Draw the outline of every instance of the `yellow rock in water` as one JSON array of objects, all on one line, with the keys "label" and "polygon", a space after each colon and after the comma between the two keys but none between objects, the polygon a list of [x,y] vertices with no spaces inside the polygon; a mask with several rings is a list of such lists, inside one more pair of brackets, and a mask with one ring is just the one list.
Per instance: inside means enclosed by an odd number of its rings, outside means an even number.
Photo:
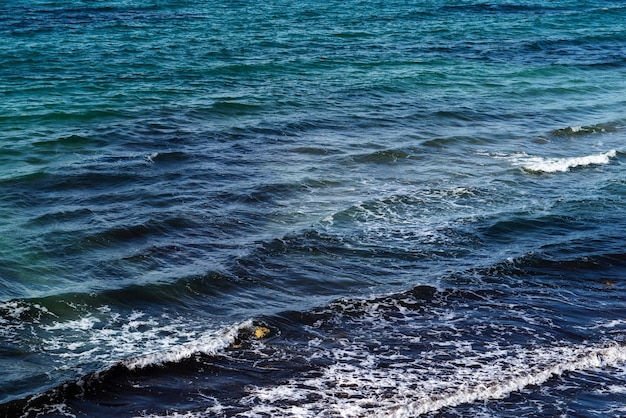
[{"label": "yellow rock in water", "polygon": [[260,326],[258,326],[255,328],[254,335],[257,339],[261,339],[265,337],[270,333],[270,329],[266,327]]}]

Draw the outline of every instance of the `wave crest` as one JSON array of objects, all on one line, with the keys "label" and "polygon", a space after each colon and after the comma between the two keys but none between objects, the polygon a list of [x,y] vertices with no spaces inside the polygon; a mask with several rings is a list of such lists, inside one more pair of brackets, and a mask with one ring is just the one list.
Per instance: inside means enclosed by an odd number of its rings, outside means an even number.
[{"label": "wave crest", "polygon": [[537,173],[547,173],[568,172],[573,168],[594,165],[604,165],[609,164],[611,159],[617,157],[617,151],[613,149],[607,152],[578,157],[558,158],[548,158],[528,155],[524,153],[510,158],[514,165],[521,167],[525,171]]},{"label": "wave crest", "polygon": [[198,354],[213,355],[236,343],[242,332],[253,328],[253,323],[250,319],[240,323],[220,330],[216,332],[207,333],[194,340],[187,343],[176,346],[164,352],[157,352],[146,355],[125,360],[121,363],[129,370],[139,369],[169,363],[174,363],[191,357]]},{"label": "wave crest", "polygon": [[[421,399],[399,408],[394,415],[402,417],[420,415],[463,404],[496,399],[502,399],[517,391],[529,386],[540,386],[555,376],[560,376],[567,372],[584,371],[618,366],[626,361],[626,347],[621,344],[614,344],[606,347],[575,348],[565,348],[557,349],[551,353],[534,352],[534,357],[546,357],[554,362],[551,364],[529,367],[528,372],[519,372],[507,377],[505,372],[502,379],[491,382],[480,382],[466,389],[460,389],[457,393],[438,398]],[[557,358],[562,360],[555,362]]]}]

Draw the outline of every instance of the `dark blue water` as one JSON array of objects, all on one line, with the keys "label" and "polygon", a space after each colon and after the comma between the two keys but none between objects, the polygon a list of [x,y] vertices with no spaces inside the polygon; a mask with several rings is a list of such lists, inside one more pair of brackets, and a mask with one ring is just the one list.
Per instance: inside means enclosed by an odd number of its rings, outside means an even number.
[{"label": "dark blue water", "polygon": [[622,170],[626,153],[626,6],[622,1],[370,2],[271,1],[262,3],[167,0],[103,1],[8,0],[0,8],[0,416],[150,417],[275,416],[589,417],[626,416],[626,217],[626,176]]}]

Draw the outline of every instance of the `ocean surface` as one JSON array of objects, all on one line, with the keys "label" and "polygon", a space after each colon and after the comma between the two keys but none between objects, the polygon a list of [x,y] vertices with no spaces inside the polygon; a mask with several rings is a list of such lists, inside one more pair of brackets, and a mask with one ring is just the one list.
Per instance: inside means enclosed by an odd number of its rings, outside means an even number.
[{"label": "ocean surface", "polygon": [[622,0],[367,1],[273,0],[5,0],[0,6],[0,417],[626,417],[626,3]]}]

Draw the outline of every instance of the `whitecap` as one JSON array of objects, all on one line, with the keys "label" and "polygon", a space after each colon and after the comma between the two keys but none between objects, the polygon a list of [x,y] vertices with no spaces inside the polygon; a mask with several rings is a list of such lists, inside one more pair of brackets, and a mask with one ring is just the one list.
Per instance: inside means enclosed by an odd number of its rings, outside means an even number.
[{"label": "whitecap", "polygon": [[128,359],[121,363],[130,370],[168,363],[178,362],[198,354],[213,355],[233,344],[242,331],[253,327],[252,319],[212,332],[201,335],[196,339],[183,344],[171,346],[167,349],[142,356]]},{"label": "whitecap", "polygon": [[573,168],[594,165],[602,165],[609,164],[611,159],[616,157],[618,151],[614,150],[603,153],[577,157],[559,158],[550,158],[528,155],[523,153],[507,158],[512,161],[514,165],[518,166],[527,171],[539,173],[549,173],[566,172]]},{"label": "whitecap", "polygon": [[[329,366],[310,376],[291,380],[276,386],[250,388],[250,393],[242,403],[251,406],[250,410],[239,415],[253,417],[258,415],[317,417],[320,411],[326,411],[331,415],[350,417],[369,417],[375,409],[377,416],[398,417],[415,417],[462,405],[501,399],[530,386],[541,386],[553,378],[575,371],[590,371],[619,366],[626,362],[626,346],[616,343],[611,345],[548,347],[533,350],[505,351],[508,355],[492,363],[481,361],[479,352],[467,359],[464,366],[461,362],[447,363],[443,369],[425,359],[413,363],[412,367],[377,368],[377,363],[362,352],[339,351],[334,353],[337,358],[345,360]],[[298,406],[287,407],[286,402],[298,401]],[[351,360],[359,360],[353,365]]]},{"label": "whitecap", "polygon": [[528,366],[526,370],[520,369],[509,374],[505,373],[499,374],[500,378],[490,382],[486,381],[480,382],[470,387],[462,388],[455,393],[442,397],[435,397],[417,400],[399,408],[393,415],[401,417],[420,415],[463,404],[496,399],[502,399],[517,391],[529,386],[540,386],[555,376],[560,376],[567,372],[580,371],[586,371],[608,367],[614,367],[626,362],[626,346],[618,344],[605,347],[555,348],[554,351],[538,352],[533,356],[537,359],[545,358],[547,361],[543,364],[536,366]]}]

